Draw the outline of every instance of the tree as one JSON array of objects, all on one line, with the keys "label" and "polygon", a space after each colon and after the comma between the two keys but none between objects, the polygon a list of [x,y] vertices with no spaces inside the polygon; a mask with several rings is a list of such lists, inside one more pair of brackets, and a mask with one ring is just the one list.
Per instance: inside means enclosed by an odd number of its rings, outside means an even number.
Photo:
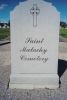
[{"label": "tree", "polygon": [[64,22],[60,22],[60,26],[64,28],[66,28],[67,26],[67,24]]},{"label": "tree", "polygon": [[4,24],[5,23],[0,23],[0,24],[3,29]]},{"label": "tree", "polygon": [[10,28],[10,21],[8,21],[8,25]]}]

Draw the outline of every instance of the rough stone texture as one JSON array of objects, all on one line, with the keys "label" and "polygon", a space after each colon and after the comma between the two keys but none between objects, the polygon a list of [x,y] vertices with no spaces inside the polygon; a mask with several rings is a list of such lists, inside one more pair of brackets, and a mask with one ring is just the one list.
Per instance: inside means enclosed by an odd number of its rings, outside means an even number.
[{"label": "rough stone texture", "polygon": [[[40,89],[26,90],[18,90],[16,89],[12,90],[8,88],[9,79],[10,75],[10,45],[8,44],[9,45],[0,46],[0,100],[67,100],[67,66],[64,70],[64,74],[63,72],[62,75],[60,79],[61,81],[61,87],[57,89],[53,90],[45,89]],[[66,52],[66,48],[64,48],[63,51],[62,53],[61,50],[63,45],[63,48],[66,44],[67,47],[67,44],[60,43],[60,53],[59,53],[61,56],[63,52],[63,54],[64,57],[64,54],[67,54]],[[67,57],[63,58],[65,59],[62,59],[64,62],[67,58]],[[3,62],[6,60],[7,62],[7,64]],[[63,62],[62,62],[64,66],[61,67],[64,67],[65,66]],[[67,60],[65,63],[67,64]],[[59,57],[60,59],[62,58],[60,57]]]}]

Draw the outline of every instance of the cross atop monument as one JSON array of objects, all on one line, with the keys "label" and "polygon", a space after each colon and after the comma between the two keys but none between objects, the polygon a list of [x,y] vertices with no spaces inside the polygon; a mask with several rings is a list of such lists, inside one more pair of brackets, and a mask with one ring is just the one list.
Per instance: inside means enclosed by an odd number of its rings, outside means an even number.
[{"label": "cross atop monument", "polygon": [[33,4],[33,6],[30,10],[30,12],[33,16],[33,26],[36,27],[37,27],[37,16],[40,12],[40,10],[37,6],[37,4]]}]

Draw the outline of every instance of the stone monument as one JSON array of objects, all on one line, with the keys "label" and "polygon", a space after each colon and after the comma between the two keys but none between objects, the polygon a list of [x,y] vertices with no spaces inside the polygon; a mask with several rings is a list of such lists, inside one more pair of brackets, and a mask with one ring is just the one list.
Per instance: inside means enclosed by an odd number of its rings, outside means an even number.
[{"label": "stone monument", "polygon": [[58,69],[58,53],[59,37],[60,19],[60,14],[54,6],[50,3],[46,2],[43,0],[29,0],[19,3],[10,14],[10,20],[11,28],[10,26],[11,32],[11,69],[10,82],[9,87],[12,88],[26,89],[41,88],[48,88],[53,89],[58,88],[59,84],[59,78],[57,73]]}]

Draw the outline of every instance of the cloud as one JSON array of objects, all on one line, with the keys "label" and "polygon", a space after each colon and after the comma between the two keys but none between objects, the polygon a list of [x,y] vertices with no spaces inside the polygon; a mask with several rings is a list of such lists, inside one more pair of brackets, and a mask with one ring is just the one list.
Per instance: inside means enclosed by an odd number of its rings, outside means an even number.
[{"label": "cloud", "polygon": [[2,10],[9,5],[6,4],[1,4],[0,6],[0,10]]}]

